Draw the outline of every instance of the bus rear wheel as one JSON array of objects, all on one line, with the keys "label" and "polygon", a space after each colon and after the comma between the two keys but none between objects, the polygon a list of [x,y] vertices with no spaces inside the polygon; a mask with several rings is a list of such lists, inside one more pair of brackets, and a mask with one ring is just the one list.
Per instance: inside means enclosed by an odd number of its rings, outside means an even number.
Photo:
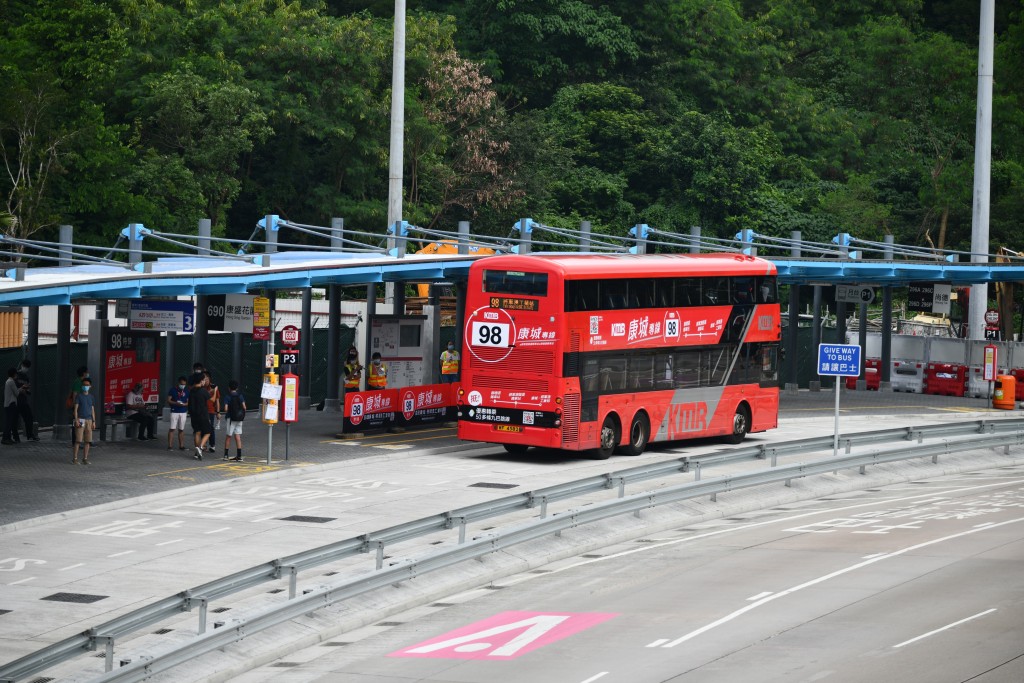
[{"label": "bus rear wheel", "polygon": [[630,435],[629,444],[623,448],[623,452],[629,456],[637,456],[643,453],[649,441],[650,435],[650,424],[646,414],[640,411],[633,419],[630,429]]},{"label": "bus rear wheel", "polygon": [[603,423],[600,433],[600,445],[594,452],[594,458],[600,460],[608,459],[612,454],[617,446],[621,438],[621,428],[618,419],[612,415],[607,415]]},{"label": "bus rear wheel", "polygon": [[751,417],[749,408],[745,405],[740,405],[737,409],[733,419],[733,433],[724,440],[731,444],[738,444],[742,442],[750,430],[751,424]]},{"label": "bus rear wheel", "polygon": [[525,455],[527,452],[529,447],[525,445],[519,444],[503,444],[503,447],[507,453],[514,455]]}]

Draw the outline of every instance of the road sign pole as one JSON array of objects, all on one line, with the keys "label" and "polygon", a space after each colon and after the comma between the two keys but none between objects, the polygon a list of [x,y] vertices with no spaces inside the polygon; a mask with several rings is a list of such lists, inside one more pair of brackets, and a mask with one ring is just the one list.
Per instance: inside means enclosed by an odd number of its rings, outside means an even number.
[{"label": "road sign pole", "polygon": [[838,453],[839,433],[839,416],[840,394],[840,377],[835,377],[835,404],[834,427],[834,442],[833,457],[837,457]]}]

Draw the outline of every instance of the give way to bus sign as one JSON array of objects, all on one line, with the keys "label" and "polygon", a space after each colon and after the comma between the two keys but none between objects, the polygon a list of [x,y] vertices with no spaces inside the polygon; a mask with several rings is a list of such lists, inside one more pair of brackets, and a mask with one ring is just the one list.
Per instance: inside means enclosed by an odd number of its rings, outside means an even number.
[{"label": "give way to bus sign", "polygon": [[860,375],[861,359],[861,347],[857,345],[833,344],[819,344],[818,353],[817,374],[821,376],[844,376],[855,377]]}]

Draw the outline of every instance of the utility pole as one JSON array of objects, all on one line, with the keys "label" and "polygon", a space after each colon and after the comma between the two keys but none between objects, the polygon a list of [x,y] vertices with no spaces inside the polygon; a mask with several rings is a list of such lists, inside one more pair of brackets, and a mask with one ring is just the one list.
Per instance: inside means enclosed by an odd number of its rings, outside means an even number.
[{"label": "utility pole", "polygon": [[[971,253],[971,262],[976,263],[988,263],[989,240],[992,105],[994,49],[994,0],[981,0],[981,12],[979,36],[977,111],[975,152]],[[968,318],[968,339],[985,339],[985,326],[984,317],[988,304],[988,283],[971,285]]]},{"label": "utility pole", "polygon": [[[406,0],[395,0],[392,91],[390,127],[389,176],[386,230],[395,229],[395,234],[387,238],[388,253],[397,246],[397,234],[396,223],[402,220],[403,188],[404,130],[405,34]],[[389,282],[386,286],[385,300],[393,303],[395,283]]]}]

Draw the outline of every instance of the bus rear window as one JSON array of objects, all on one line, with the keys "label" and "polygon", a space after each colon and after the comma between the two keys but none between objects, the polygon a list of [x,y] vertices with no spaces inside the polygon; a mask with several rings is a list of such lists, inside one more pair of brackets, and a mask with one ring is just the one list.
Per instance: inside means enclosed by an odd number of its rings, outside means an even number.
[{"label": "bus rear window", "polygon": [[548,275],[544,273],[537,273],[517,271],[506,271],[484,270],[483,275],[483,291],[487,293],[524,295],[543,297],[547,295],[548,289]]}]

